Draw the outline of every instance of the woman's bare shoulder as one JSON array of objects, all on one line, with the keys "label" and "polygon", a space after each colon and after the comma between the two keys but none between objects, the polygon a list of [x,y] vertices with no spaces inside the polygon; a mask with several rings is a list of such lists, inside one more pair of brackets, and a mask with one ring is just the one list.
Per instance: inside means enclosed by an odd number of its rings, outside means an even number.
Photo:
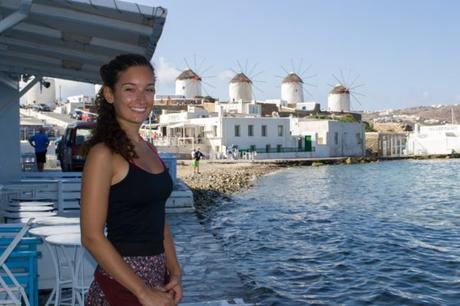
[{"label": "woman's bare shoulder", "polygon": [[88,159],[112,159],[113,153],[112,151],[106,144],[102,143],[98,143],[91,147],[91,148],[88,153],[87,158]]},{"label": "woman's bare shoulder", "polygon": [[88,167],[100,169],[101,168],[106,168],[111,169],[113,160],[113,154],[111,150],[108,146],[103,143],[98,143],[93,146],[89,151],[86,157],[85,165],[85,169],[89,168]]}]

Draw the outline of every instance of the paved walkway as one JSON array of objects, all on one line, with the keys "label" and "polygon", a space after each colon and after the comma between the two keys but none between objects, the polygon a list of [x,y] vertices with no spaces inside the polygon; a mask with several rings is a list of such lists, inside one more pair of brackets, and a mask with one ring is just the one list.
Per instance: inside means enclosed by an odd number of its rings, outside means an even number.
[{"label": "paved walkway", "polygon": [[[206,231],[203,225],[199,223],[198,219],[194,213],[172,213],[167,215],[168,222],[172,231],[174,238],[178,256],[184,274],[183,279],[184,297],[181,305],[188,306],[205,306],[245,305],[241,299],[245,299],[245,292],[241,281],[235,271],[233,264],[213,235]],[[44,305],[48,295],[43,292],[40,296],[40,305]]]},{"label": "paved walkway", "polygon": [[186,303],[211,301],[220,300],[231,300],[235,298],[245,298],[245,292],[241,281],[235,271],[232,261],[228,258],[220,244],[216,240],[213,235],[204,230],[204,226],[200,224],[194,213],[184,213],[182,214],[168,214],[167,218],[174,237],[177,251],[184,275],[183,277],[184,297],[183,302]]}]

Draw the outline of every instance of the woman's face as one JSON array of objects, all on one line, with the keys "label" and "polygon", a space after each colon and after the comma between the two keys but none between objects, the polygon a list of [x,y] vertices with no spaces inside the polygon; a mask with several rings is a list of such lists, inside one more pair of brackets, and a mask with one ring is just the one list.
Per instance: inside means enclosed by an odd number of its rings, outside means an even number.
[{"label": "woman's face", "polygon": [[108,102],[113,104],[115,109],[117,119],[121,123],[135,124],[140,125],[147,118],[152,109],[153,105],[155,91],[154,82],[154,75],[150,68],[146,66],[133,66],[120,73],[118,82],[115,85],[114,91],[108,87],[104,87],[104,94]]}]

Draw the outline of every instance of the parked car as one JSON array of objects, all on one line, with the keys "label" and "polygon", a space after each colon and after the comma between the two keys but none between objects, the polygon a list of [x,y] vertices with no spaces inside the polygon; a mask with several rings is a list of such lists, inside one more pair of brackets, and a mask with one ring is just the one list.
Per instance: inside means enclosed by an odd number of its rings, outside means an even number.
[{"label": "parked car", "polygon": [[95,122],[77,122],[69,125],[66,129],[64,134],[61,139],[56,145],[56,155],[59,160],[61,165],[62,171],[82,171],[84,164],[85,160],[80,151],[82,146],[84,142],[88,140],[91,135],[92,130],[95,126]]},{"label": "parked car", "polygon": [[39,104],[33,104],[31,108],[36,111],[50,112],[51,110],[51,109],[47,104],[41,103]]},{"label": "parked car", "polygon": [[74,110],[70,115],[70,117],[77,120],[81,120],[82,118],[82,111],[78,109]]}]

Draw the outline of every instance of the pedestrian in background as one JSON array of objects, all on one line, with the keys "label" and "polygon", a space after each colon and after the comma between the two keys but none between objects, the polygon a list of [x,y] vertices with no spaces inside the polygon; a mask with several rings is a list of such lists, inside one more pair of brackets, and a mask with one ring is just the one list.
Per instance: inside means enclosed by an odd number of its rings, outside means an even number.
[{"label": "pedestrian in background", "polygon": [[193,160],[192,165],[194,172],[195,173],[200,174],[199,167],[199,163],[202,157],[203,159],[204,155],[200,150],[198,147],[197,149],[193,151]]},{"label": "pedestrian in background", "polygon": [[40,172],[42,172],[44,168],[44,164],[46,163],[46,159],[47,149],[49,145],[49,139],[43,127],[39,128],[39,132],[30,138],[29,137],[29,142],[32,147],[34,147],[36,159],[37,169]]}]

